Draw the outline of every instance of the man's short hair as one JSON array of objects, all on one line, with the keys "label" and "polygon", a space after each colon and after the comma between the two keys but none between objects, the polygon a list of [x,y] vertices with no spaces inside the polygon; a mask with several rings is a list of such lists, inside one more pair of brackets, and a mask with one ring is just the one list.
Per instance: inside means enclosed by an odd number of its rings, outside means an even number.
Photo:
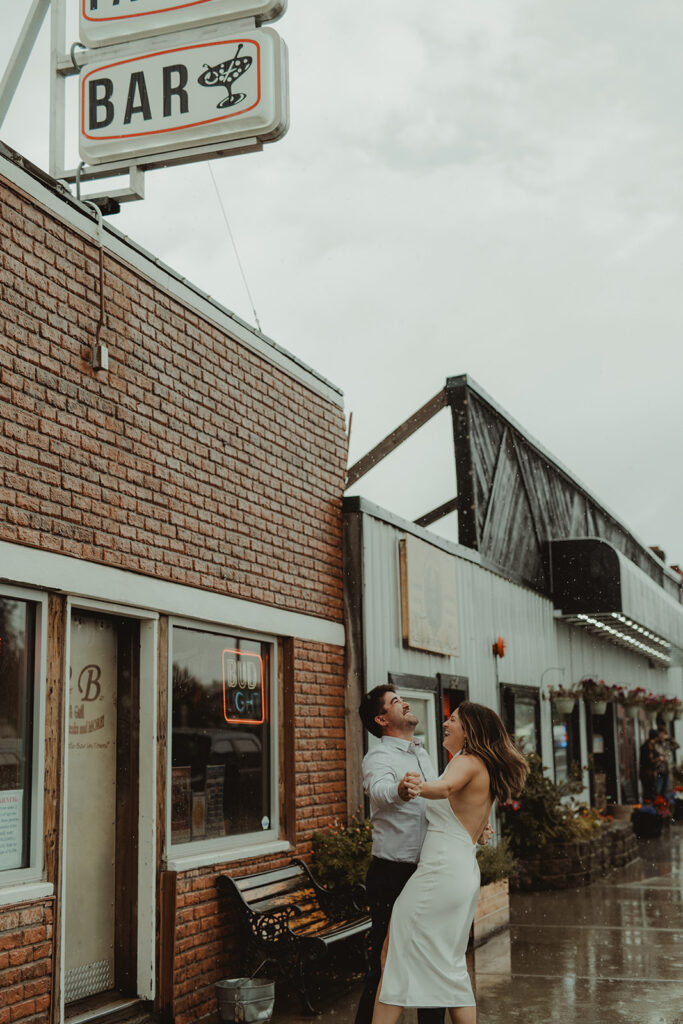
[{"label": "man's short hair", "polygon": [[395,687],[391,684],[383,684],[375,687],[362,698],[359,708],[359,714],[365,728],[373,735],[379,738],[383,736],[383,731],[381,727],[375,720],[376,717],[382,715],[384,711],[384,699],[387,692],[395,693]]}]

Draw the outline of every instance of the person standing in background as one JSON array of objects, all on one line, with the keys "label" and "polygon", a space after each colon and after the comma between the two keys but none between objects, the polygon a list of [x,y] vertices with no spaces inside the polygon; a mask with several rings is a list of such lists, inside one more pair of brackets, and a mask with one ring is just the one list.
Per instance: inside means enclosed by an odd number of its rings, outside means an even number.
[{"label": "person standing in background", "polygon": [[675,761],[675,751],[679,748],[679,744],[670,734],[665,726],[660,726],[656,746],[659,753],[661,767],[657,780],[657,795],[662,795],[668,797],[670,790],[670,782]]}]

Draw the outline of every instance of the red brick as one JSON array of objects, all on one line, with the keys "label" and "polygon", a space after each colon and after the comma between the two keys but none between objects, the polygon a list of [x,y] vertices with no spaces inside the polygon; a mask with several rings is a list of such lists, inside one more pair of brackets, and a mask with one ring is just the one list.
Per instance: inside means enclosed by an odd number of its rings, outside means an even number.
[{"label": "red brick", "polygon": [[29,999],[16,1004],[10,1007],[10,1021],[16,1021],[24,1019],[34,1014],[36,1008],[34,999]]}]

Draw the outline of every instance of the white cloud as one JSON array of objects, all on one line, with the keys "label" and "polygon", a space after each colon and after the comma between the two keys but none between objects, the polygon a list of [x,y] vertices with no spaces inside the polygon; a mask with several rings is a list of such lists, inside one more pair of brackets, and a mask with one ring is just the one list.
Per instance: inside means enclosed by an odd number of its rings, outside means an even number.
[{"label": "white cloud", "polygon": [[[293,1],[277,28],[290,47],[292,126],[288,137],[257,154],[213,164],[265,331],[342,387],[354,416],[351,458],[356,458],[436,392],[450,375],[467,371],[646,541],[661,542],[673,561],[683,561],[680,515],[683,487],[676,465],[680,419],[683,143],[680,122],[683,9],[677,0],[458,0],[431,6],[400,0]],[[113,222],[246,319],[253,319],[206,168],[200,165],[147,175],[147,199],[127,209]],[[46,45],[44,38],[2,136],[35,161],[46,164]],[[3,58],[19,19],[15,0],[0,0]],[[403,491],[399,473],[382,482],[388,505]],[[430,462],[428,445],[420,469],[443,479],[441,462]]]}]

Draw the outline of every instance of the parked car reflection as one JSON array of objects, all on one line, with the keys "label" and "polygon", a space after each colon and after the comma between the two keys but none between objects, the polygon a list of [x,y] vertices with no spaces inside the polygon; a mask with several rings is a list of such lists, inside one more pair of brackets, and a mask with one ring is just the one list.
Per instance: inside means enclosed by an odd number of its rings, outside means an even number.
[{"label": "parked car reflection", "polygon": [[[172,762],[174,767],[189,765],[191,770],[191,787],[193,793],[207,793],[209,826],[211,827],[211,800],[217,797],[222,805],[223,833],[227,835],[260,830],[262,819],[268,808],[268,751],[264,751],[261,739],[251,731],[228,728],[194,728],[188,726],[172,728]],[[222,788],[222,801],[218,795]]]}]

